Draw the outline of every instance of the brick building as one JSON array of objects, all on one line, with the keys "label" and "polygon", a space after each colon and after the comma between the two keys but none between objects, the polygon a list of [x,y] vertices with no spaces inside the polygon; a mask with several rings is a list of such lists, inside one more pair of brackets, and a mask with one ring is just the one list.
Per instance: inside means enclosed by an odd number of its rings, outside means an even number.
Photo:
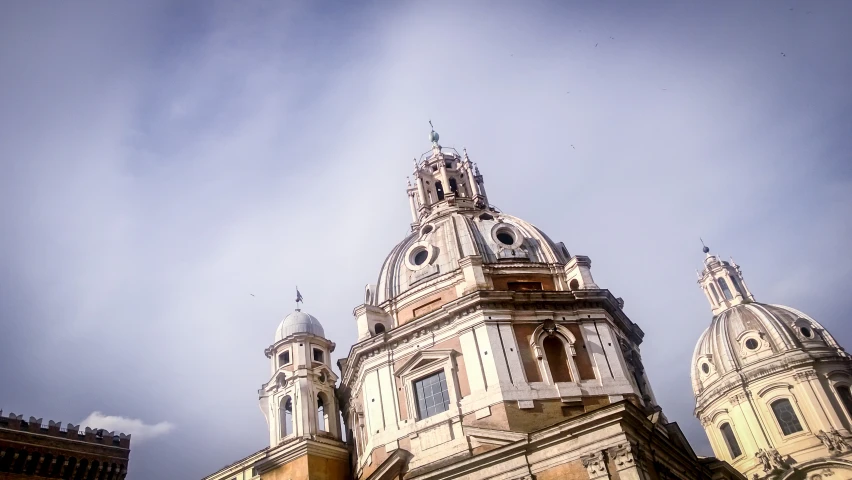
[{"label": "brick building", "polygon": [[7,480],[42,478],[57,478],[81,480],[122,480],[126,476],[130,450],[129,446],[131,436],[87,427],[82,432],[78,425],[67,424],[64,428],[60,422],[49,421],[45,426],[43,419],[30,417],[28,421],[23,420],[23,416],[12,413],[5,417],[0,410],[0,479]]}]

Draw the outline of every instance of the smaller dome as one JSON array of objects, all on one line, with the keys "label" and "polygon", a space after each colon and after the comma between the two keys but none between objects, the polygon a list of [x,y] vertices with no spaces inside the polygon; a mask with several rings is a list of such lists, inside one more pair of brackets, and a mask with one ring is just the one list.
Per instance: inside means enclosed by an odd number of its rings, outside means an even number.
[{"label": "smaller dome", "polygon": [[276,330],[275,341],[279,341],[291,335],[299,333],[307,333],[324,338],[324,330],[318,319],[311,315],[297,309],[283,319],[281,323]]}]

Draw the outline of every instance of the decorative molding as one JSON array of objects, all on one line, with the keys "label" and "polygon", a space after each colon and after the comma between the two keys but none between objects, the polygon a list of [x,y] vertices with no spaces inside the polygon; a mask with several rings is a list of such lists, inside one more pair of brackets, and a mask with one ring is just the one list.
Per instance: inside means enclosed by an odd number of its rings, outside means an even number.
[{"label": "decorative molding", "polygon": [[589,480],[604,479],[609,479],[610,477],[607,466],[605,453],[602,450],[594,453],[588,454],[581,456],[582,465],[587,469]]},{"label": "decorative molding", "polygon": [[640,456],[638,446],[630,441],[608,449],[608,455],[614,462],[618,471],[637,466],[638,460]]}]

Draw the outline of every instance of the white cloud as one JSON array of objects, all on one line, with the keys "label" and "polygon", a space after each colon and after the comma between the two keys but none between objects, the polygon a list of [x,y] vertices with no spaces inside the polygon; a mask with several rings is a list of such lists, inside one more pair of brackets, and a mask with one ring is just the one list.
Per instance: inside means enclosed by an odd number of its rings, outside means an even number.
[{"label": "white cloud", "polygon": [[172,423],[165,421],[154,424],[146,424],[142,420],[119,416],[105,415],[98,411],[91,413],[88,417],[80,422],[80,426],[101,429],[117,433],[131,434],[133,442],[137,444],[140,442],[166,434],[172,431],[176,427]]}]

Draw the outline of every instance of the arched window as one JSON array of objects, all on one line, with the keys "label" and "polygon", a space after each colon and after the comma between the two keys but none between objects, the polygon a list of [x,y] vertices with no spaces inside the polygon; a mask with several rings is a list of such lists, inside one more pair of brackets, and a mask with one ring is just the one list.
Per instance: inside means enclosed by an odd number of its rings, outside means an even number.
[{"label": "arched window", "polygon": [[847,413],[852,418],[852,394],[849,386],[838,386],[837,389],[838,395],[847,412]]},{"label": "arched window", "polygon": [[326,400],[326,396],[322,393],[317,394],[317,422],[318,430],[326,432],[329,430],[329,422],[328,411],[330,406]]},{"label": "arched window", "polygon": [[293,432],[293,408],[291,398],[288,396],[282,399],[279,415],[281,424],[281,434],[282,438],[292,434]]},{"label": "arched window", "polygon": [[721,303],[721,300],[718,291],[713,283],[710,283],[710,290],[711,290],[717,304]]},{"label": "arched window", "polygon": [[739,282],[736,277],[731,277],[732,282],[735,289],[740,295],[744,297],[745,295],[745,291],[742,287],[742,286]]},{"label": "arched window", "polygon": [[374,330],[377,335],[385,332],[386,331],[384,325],[380,323],[376,323],[374,327]]},{"label": "arched window", "polygon": [[742,452],[738,444],[732,428],[729,423],[725,423],[721,425],[720,429],[727,446],[732,459],[734,459],[742,455]]},{"label": "arched window", "polygon": [[443,200],[444,198],[444,190],[441,182],[436,180],[435,184],[435,188],[438,200],[439,201]]},{"label": "arched window", "polygon": [[564,344],[556,335],[551,335],[543,340],[542,344],[551,374],[554,382],[572,382],[571,377],[569,364]]},{"label": "arched window", "polygon": [[452,193],[457,194],[458,194],[458,189],[457,182],[455,178],[450,178],[449,181],[450,189]]},{"label": "arched window", "polygon": [[718,279],[717,279],[720,287],[724,295],[727,300],[732,300],[733,297],[728,285],[724,278],[720,278]]},{"label": "arched window", "polygon": [[771,407],[776,418],[784,435],[790,435],[790,434],[802,431],[803,429],[789,400],[787,399],[781,399],[772,403]]}]

